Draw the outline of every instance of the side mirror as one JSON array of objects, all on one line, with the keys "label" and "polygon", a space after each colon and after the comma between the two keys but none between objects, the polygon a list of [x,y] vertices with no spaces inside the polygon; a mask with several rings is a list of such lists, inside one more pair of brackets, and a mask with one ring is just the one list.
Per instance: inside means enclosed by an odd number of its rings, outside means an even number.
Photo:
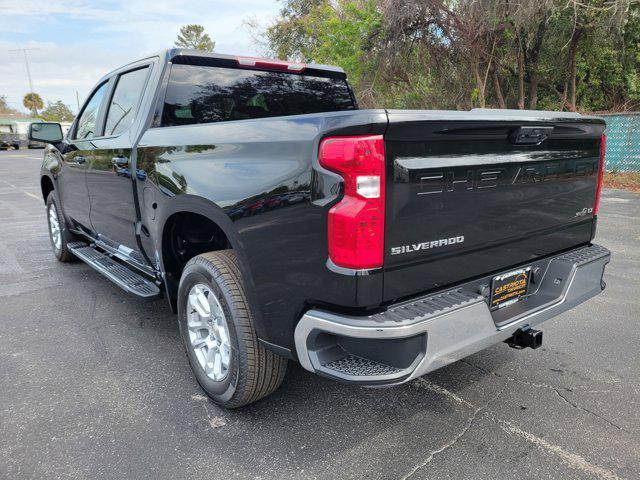
[{"label": "side mirror", "polygon": [[29,127],[29,132],[28,136],[30,140],[38,141],[48,143],[60,143],[63,139],[63,135],[61,125],[58,123],[51,123],[42,122],[38,123],[31,123]]}]

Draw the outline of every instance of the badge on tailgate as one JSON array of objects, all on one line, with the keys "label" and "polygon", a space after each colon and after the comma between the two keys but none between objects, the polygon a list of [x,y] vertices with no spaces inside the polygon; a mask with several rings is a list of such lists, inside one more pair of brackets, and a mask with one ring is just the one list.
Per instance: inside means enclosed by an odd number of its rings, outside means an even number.
[{"label": "badge on tailgate", "polygon": [[492,310],[495,309],[505,307],[514,303],[527,294],[530,277],[531,267],[528,267],[495,276],[492,281],[490,305]]}]

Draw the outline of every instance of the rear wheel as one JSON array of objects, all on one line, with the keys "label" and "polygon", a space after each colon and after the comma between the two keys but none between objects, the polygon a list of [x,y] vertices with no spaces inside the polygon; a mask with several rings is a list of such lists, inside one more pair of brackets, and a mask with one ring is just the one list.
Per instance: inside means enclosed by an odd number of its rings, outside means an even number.
[{"label": "rear wheel", "polygon": [[75,237],[68,229],[64,217],[61,213],[55,190],[49,193],[46,203],[46,209],[48,228],[50,240],[54,254],[59,261],[64,262],[71,262],[74,258],[68,248],[68,243],[74,241]]},{"label": "rear wheel", "polygon": [[227,408],[238,408],[261,399],[276,390],[282,382],[286,372],[287,360],[264,348],[257,339],[250,307],[246,298],[241,274],[233,251],[225,250],[201,254],[191,259],[183,270],[178,293],[178,310],[180,329],[187,355],[198,382],[208,395],[218,404]]}]

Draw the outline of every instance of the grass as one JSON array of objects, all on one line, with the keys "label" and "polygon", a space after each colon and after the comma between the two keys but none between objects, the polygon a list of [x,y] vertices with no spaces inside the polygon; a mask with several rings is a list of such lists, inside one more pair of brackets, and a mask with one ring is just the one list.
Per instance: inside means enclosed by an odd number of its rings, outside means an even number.
[{"label": "grass", "polygon": [[604,172],[603,181],[603,186],[606,188],[620,189],[640,193],[640,172]]}]

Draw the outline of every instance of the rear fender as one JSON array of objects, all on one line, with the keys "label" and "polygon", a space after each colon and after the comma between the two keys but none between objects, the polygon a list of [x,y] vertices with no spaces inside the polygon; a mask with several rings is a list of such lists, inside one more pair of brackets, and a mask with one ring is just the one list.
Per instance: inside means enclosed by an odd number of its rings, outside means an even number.
[{"label": "rear fender", "polygon": [[197,214],[207,218],[218,226],[225,234],[236,256],[243,279],[246,296],[253,308],[254,325],[259,337],[263,329],[263,324],[259,304],[255,295],[255,287],[251,270],[245,254],[245,250],[239,238],[238,233],[232,221],[220,207],[213,202],[205,198],[187,194],[183,194],[172,198],[160,207],[158,229],[154,234],[156,249],[155,255],[159,262],[159,269],[165,281],[165,287],[168,300],[175,314],[175,296],[177,292],[177,280],[173,286],[171,280],[167,281],[166,272],[162,255],[163,249],[163,233],[167,220],[174,214],[183,212]]}]

